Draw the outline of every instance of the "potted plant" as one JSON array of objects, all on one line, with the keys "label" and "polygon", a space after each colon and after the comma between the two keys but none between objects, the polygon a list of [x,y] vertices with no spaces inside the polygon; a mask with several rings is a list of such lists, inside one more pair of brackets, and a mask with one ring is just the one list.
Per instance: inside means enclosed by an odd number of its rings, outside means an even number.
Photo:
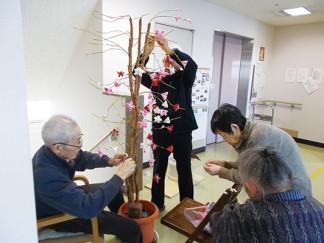
[{"label": "potted plant", "polygon": [[[107,43],[108,50],[120,50],[127,54],[127,70],[122,72],[123,68],[117,71],[118,76],[114,82],[105,84],[93,82],[93,85],[107,95],[113,95],[122,84],[127,86],[129,90],[128,101],[125,108],[130,112],[128,120],[122,118],[121,122],[126,122],[128,126],[129,141],[126,145],[125,151],[138,163],[142,163],[140,134],[142,133],[142,129],[146,127],[148,121],[144,118],[146,114],[151,112],[154,108],[154,94],[149,94],[148,104],[143,104],[139,101],[141,81],[141,77],[144,72],[157,73],[164,72],[163,67],[159,67],[159,71],[145,68],[144,59],[141,55],[147,46],[152,38],[160,38],[164,33],[157,30],[151,31],[151,23],[154,19],[162,17],[171,17],[177,20],[181,19],[190,22],[190,20],[163,14],[172,11],[180,11],[176,9],[160,12],[154,16],[147,24],[145,32],[143,29],[143,19],[146,15],[135,19],[138,29],[136,35],[134,29],[134,19],[130,16],[124,16],[112,17],[104,15],[98,12],[95,12],[97,18],[112,23],[118,21],[128,21],[129,25],[129,31],[112,31],[110,37],[102,37],[100,40]],[[128,201],[120,208],[119,213],[123,215],[127,214],[127,217],[135,218],[142,228],[144,242],[152,242],[154,231],[154,219],[158,216],[159,211],[156,205],[149,201],[139,199],[139,191],[141,190],[137,178],[143,176],[138,170],[143,164],[138,164],[135,173],[127,179],[125,189]],[[104,137],[118,142],[118,138],[119,132],[118,128],[114,128]],[[116,37],[125,36],[128,40],[128,47],[124,47],[116,41]],[[109,123],[107,116],[100,117],[105,123]],[[162,78],[162,75],[156,75],[153,79]],[[151,139],[150,134],[145,137],[149,140]],[[159,145],[151,144],[151,149],[152,148]],[[143,232],[149,230],[148,236]],[[119,95],[119,98],[124,98],[124,95]],[[101,153],[102,151],[99,147],[98,152]],[[92,32],[86,31],[92,34]]]}]

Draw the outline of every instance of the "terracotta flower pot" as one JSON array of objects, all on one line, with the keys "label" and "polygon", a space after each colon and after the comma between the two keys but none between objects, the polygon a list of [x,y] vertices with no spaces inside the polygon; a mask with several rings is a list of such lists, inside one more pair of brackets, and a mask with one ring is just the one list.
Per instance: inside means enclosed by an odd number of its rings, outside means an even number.
[{"label": "terracotta flower pot", "polygon": [[[140,226],[142,231],[143,239],[143,243],[152,243],[154,236],[154,223],[159,214],[159,210],[157,206],[153,203],[149,201],[145,200],[140,200],[140,203],[142,203],[143,212],[144,211],[148,212],[150,216],[149,216],[145,218],[138,219],[134,219]],[[125,214],[125,211],[127,214],[128,206],[128,202],[126,202],[119,208],[118,213],[119,215],[127,217]]]}]

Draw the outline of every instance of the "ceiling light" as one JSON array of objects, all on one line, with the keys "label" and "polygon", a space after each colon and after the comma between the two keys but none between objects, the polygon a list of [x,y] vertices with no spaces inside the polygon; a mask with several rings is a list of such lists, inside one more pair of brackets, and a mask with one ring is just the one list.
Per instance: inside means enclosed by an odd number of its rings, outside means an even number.
[{"label": "ceiling light", "polygon": [[296,16],[303,15],[311,14],[311,12],[303,7],[299,7],[299,8],[290,9],[282,10],[292,16]]}]

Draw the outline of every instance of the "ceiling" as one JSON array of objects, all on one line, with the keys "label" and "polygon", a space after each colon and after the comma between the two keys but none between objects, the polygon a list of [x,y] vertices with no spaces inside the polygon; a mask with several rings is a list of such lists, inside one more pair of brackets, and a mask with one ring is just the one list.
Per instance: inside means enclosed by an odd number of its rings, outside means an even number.
[{"label": "ceiling", "polygon": [[[262,22],[266,23],[270,25],[279,27],[280,26],[295,25],[312,23],[319,22],[324,22],[324,0],[207,0],[217,5],[253,18]],[[284,17],[277,14],[274,12],[278,11],[291,8],[301,7],[301,6],[306,8],[313,13],[309,15],[299,16],[288,16]]]}]

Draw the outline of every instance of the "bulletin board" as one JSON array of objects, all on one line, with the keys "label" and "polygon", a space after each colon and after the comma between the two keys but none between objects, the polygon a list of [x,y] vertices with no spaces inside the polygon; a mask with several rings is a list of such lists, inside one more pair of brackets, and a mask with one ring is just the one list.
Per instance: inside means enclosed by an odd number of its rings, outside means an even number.
[{"label": "bulletin board", "polygon": [[192,89],[192,104],[195,106],[208,106],[209,102],[209,98],[210,78],[210,69],[208,68],[198,68],[196,75],[196,79]]}]

